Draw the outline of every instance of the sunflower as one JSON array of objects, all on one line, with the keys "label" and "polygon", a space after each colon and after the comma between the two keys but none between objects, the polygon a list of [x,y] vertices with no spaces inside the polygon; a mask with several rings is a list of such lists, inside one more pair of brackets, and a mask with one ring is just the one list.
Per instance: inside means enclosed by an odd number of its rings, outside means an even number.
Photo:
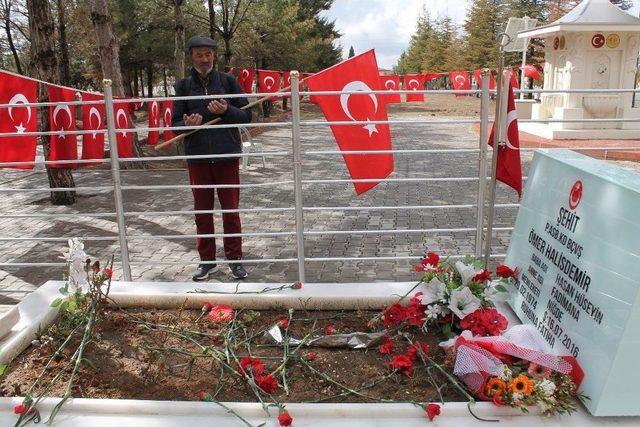
[{"label": "sunflower", "polygon": [[497,377],[492,377],[487,383],[485,390],[485,393],[490,397],[502,395],[506,387],[506,383],[501,379]]},{"label": "sunflower", "polygon": [[525,395],[529,395],[532,393],[534,386],[534,382],[528,377],[524,375],[519,375],[508,383],[508,387],[509,391],[513,393],[517,393]]}]

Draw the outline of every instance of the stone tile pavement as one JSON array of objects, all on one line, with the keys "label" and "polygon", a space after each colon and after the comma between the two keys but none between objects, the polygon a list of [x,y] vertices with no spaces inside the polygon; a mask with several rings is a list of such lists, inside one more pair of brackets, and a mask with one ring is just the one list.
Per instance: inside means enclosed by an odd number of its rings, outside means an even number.
[{"label": "stone tile pavement", "polygon": [[[305,211],[305,230],[326,232],[305,236],[306,273],[308,282],[369,282],[391,280],[413,280],[412,261],[314,261],[313,258],[418,256],[428,249],[449,255],[473,253],[475,232],[331,234],[335,230],[398,230],[475,227],[475,209],[463,209],[381,210],[345,210],[333,209]],[[59,257],[66,247],[66,241],[50,241],[45,238],[85,237],[86,251],[93,256],[105,261],[113,254],[120,259],[115,216],[98,218],[85,216],[91,212],[115,213],[112,191],[81,190],[76,205],[66,207],[49,205],[47,192],[4,192],[0,223],[0,263],[60,262]],[[138,281],[188,281],[198,261],[194,239],[178,236],[196,233],[192,215],[146,214],[126,216],[133,278]],[[462,204],[475,204],[478,181],[465,182],[387,182],[361,196],[356,196],[351,183],[305,184],[303,188],[304,206],[309,207],[353,207]],[[469,124],[447,125],[413,123],[406,125],[391,125],[394,149],[430,149],[477,148],[478,138]],[[478,153],[396,154],[394,177],[475,177],[478,169]],[[62,278],[63,267],[0,266],[0,304],[14,304],[47,280]],[[125,212],[177,211],[193,209],[190,189],[166,190],[128,190],[124,192]],[[244,237],[244,250],[246,259],[296,258],[295,236]],[[292,156],[267,158],[265,168],[260,158],[253,158],[241,175],[242,183],[263,183],[292,180]],[[241,189],[241,208],[294,207],[293,185]],[[243,212],[243,232],[295,232],[294,211]],[[303,179],[328,179],[349,178],[340,155],[307,156],[303,157]],[[123,185],[188,184],[187,170],[152,170],[122,171]],[[277,282],[297,280],[297,261],[246,265],[252,281]],[[45,172],[0,171],[0,189],[47,187]],[[335,150],[336,145],[328,126],[302,126],[302,150]],[[291,128],[271,128],[256,138],[267,151],[291,150]],[[111,172],[107,170],[84,170],[74,172],[77,186],[111,186]],[[502,208],[497,211],[495,225],[499,227],[513,226],[516,208]],[[510,232],[496,232],[493,241],[493,253],[505,253]],[[61,213],[72,215],[59,218],[8,218],[6,214]],[[499,183],[498,203],[517,203],[516,194]],[[227,268],[219,268],[212,280],[227,282],[231,279]],[[178,238],[153,240],[136,238],[136,236],[170,235]],[[158,265],[153,262],[180,262],[191,265],[174,266]],[[1,238],[34,237],[32,241],[6,241]],[[92,241],[89,237],[112,236],[112,241]],[[526,173],[531,155],[526,153],[523,165]],[[391,117],[416,120],[418,114]],[[221,219],[216,217],[216,232],[222,232]],[[121,278],[121,269],[116,264],[115,276]],[[217,253],[223,257],[221,244]]]}]

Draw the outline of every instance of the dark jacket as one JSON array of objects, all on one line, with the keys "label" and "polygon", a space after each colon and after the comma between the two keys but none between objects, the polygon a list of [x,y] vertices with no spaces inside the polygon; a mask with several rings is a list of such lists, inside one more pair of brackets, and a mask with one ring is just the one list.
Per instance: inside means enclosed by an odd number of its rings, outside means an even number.
[{"label": "dark jacket", "polygon": [[[249,109],[239,109],[249,103],[246,97],[226,99],[228,107],[226,112],[221,116],[210,113],[207,108],[212,99],[175,100],[173,106],[172,125],[177,127],[184,126],[183,114],[188,114],[198,113],[203,116],[203,123],[218,117],[222,118],[221,124],[246,123],[250,122],[252,115]],[[185,138],[185,154],[192,155],[224,154],[239,153],[243,150],[240,135],[238,128],[223,128],[221,129],[203,129]],[[239,94],[243,92],[236,80],[232,75],[213,70],[205,83],[193,68],[190,76],[175,83],[176,96],[187,96],[206,95],[230,93]],[[188,161],[211,161],[214,159],[196,159]],[[175,133],[183,133],[187,131],[176,130]]]}]

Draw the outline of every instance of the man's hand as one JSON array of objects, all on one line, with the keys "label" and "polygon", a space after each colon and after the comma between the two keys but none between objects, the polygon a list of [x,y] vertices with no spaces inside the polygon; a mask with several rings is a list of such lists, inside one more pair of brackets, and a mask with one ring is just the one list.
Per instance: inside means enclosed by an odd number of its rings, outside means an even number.
[{"label": "man's hand", "polygon": [[222,99],[218,100],[212,100],[209,104],[207,108],[211,113],[216,115],[220,115],[224,114],[227,110],[228,106],[226,100]]},{"label": "man's hand", "polygon": [[199,126],[202,122],[203,118],[200,114],[196,113],[190,115],[184,114],[183,115],[183,119],[186,126]]}]

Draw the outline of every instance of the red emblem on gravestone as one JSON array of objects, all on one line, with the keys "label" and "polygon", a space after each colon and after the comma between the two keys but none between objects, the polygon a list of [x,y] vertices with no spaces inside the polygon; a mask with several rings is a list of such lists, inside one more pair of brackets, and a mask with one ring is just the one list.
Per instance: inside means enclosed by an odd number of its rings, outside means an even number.
[{"label": "red emblem on gravestone", "polygon": [[591,42],[592,46],[596,48],[601,48],[605,43],[605,38],[603,34],[597,33],[599,34],[596,34],[592,37]]},{"label": "red emblem on gravestone", "polygon": [[571,210],[575,210],[579,204],[581,200],[582,196],[583,186],[582,182],[579,180],[574,183],[574,184],[571,190],[569,200],[569,206]]}]

